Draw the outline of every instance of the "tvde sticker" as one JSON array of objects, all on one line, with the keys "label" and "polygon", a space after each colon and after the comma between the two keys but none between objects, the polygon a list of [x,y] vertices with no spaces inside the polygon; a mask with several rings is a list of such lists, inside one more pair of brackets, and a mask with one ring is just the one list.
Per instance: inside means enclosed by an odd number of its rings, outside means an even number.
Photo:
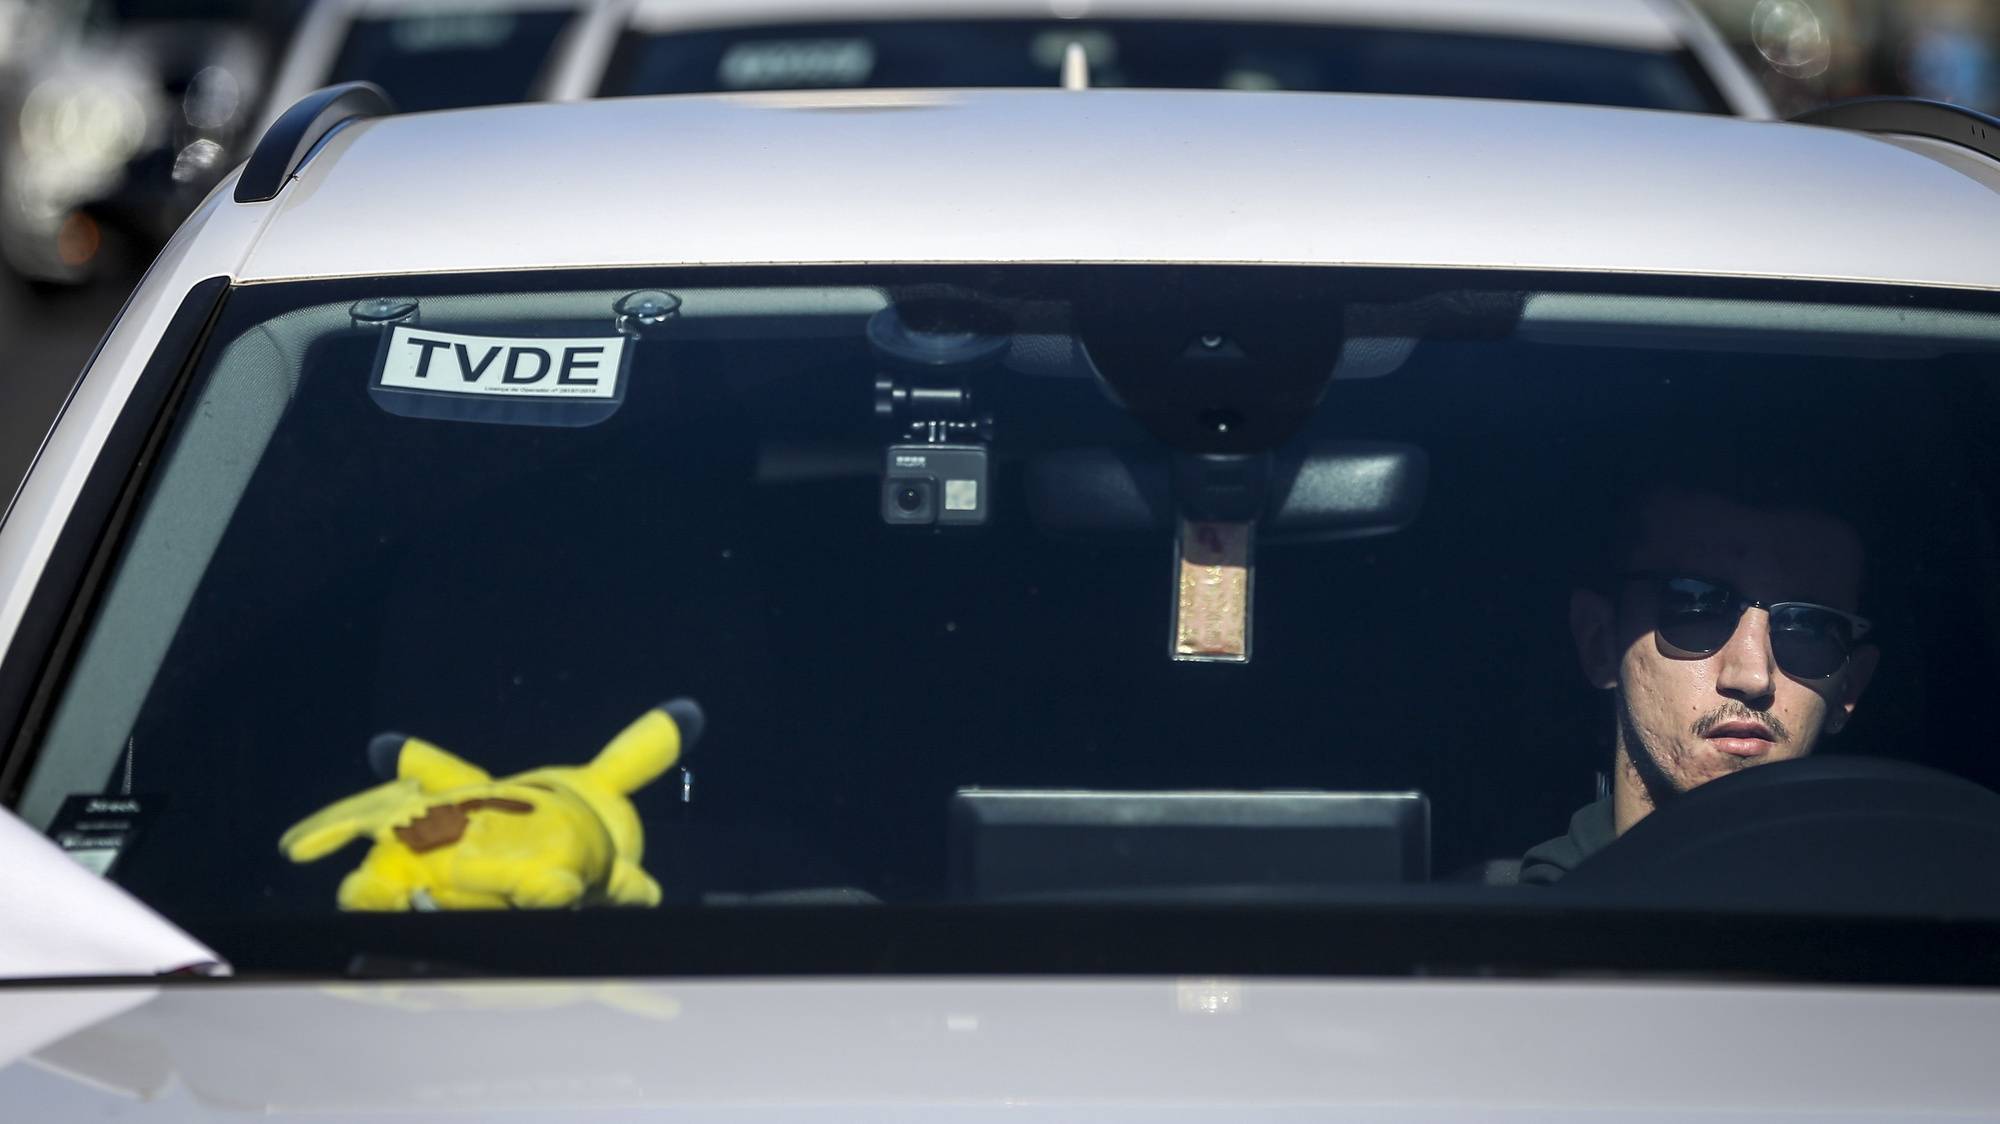
[{"label": "tvde sticker", "polygon": [[376,403],[393,414],[415,418],[545,426],[587,426],[607,419],[622,405],[629,357],[625,335],[567,338],[472,335],[396,325],[385,334],[368,388]]}]

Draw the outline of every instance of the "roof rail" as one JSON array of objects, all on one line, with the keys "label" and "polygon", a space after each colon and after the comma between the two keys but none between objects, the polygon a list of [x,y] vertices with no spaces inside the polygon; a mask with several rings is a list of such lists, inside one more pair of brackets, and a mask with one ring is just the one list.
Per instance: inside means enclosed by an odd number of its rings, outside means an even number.
[{"label": "roof rail", "polygon": [[1906,97],[1867,97],[1836,102],[1792,116],[1792,122],[1868,132],[1903,134],[1939,140],[1970,148],[1992,158],[2000,159],[2000,119],[1965,107],[1939,101]]},{"label": "roof rail", "polygon": [[277,118],[258,141],[241,174],[232,197],[239,203],[265,202],[275,197],[325,137],[349,120],[395,113],[394,106],[387,94],[376,84],[358,81],[327,87],[305,95]]}]

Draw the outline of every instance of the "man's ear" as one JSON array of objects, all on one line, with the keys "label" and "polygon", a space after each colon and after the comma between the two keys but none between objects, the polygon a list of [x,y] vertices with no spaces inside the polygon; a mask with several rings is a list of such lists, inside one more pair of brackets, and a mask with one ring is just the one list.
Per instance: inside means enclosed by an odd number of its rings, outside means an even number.
[{"label": "man's ear", "polygon": [[1856,647],[1850,654],[1848,663],[1842,674],[1841,683],[1842,696],[1838,701],[1838,713],[1830,727],[1831,732],[1837,733],[1847,724],[1862,694],[1868,685],[1879,662],[1880,649],[1871,643]]},{"label": "man's ear", "polygon": [[1572,591],[1569,619],[1580,667],[1586,680],[1595,688],[1608,690],[1617,686],[1619,666],[1617,638],[1615,632],[1615,608],[1607,595],[1593,590],[1578,588]]}]

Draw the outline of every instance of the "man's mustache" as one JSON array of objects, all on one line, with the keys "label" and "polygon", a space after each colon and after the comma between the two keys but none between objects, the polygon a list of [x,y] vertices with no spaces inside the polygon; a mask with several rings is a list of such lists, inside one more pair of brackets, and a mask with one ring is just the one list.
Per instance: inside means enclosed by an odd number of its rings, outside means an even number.
[{"label": "man's mustache", "polygon": [[1769,730],[1775,740],[1782,741],[1791,740],[1791,730],[1772,712],[1755,710],[1738,701],[1731,701],[1696,720],[1690,728],[1695,737],[1705,737],[1716,728],[1732,721],[1748,721],[1760,724]]}]

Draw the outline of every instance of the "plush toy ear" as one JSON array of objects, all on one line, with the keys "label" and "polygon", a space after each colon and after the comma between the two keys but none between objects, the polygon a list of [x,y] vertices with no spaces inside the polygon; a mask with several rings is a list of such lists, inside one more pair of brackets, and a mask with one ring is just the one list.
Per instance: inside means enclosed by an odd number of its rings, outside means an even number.
[{"label": "plush toy ear", "polygon": [[295,824],[280,837],[280,848],[292,861],[301,863],[314,861],[337,850],[359,836],[371,834],[422,805],[422,797],[414,780],[404,779],[383,784],[336,802]]},{"label": "plush toy ear", "polygon": [[633,792],[656,778],[678,759],[684,747],[692,744],[704,725],[702,711],[691,699],[676,699],[652,709],[614,737],[585,769],[595,778],[620,793]]},{"label": "plush toy ear", "polygon": [[486,783],[492,779],[489,773],[445,750],[421,739],[394,733],[379,735],[371,742],[370,757],[379,764],[384,761],[394,761],[394,775],[400,779],[413,779],[426,794],[465,786]]}]

